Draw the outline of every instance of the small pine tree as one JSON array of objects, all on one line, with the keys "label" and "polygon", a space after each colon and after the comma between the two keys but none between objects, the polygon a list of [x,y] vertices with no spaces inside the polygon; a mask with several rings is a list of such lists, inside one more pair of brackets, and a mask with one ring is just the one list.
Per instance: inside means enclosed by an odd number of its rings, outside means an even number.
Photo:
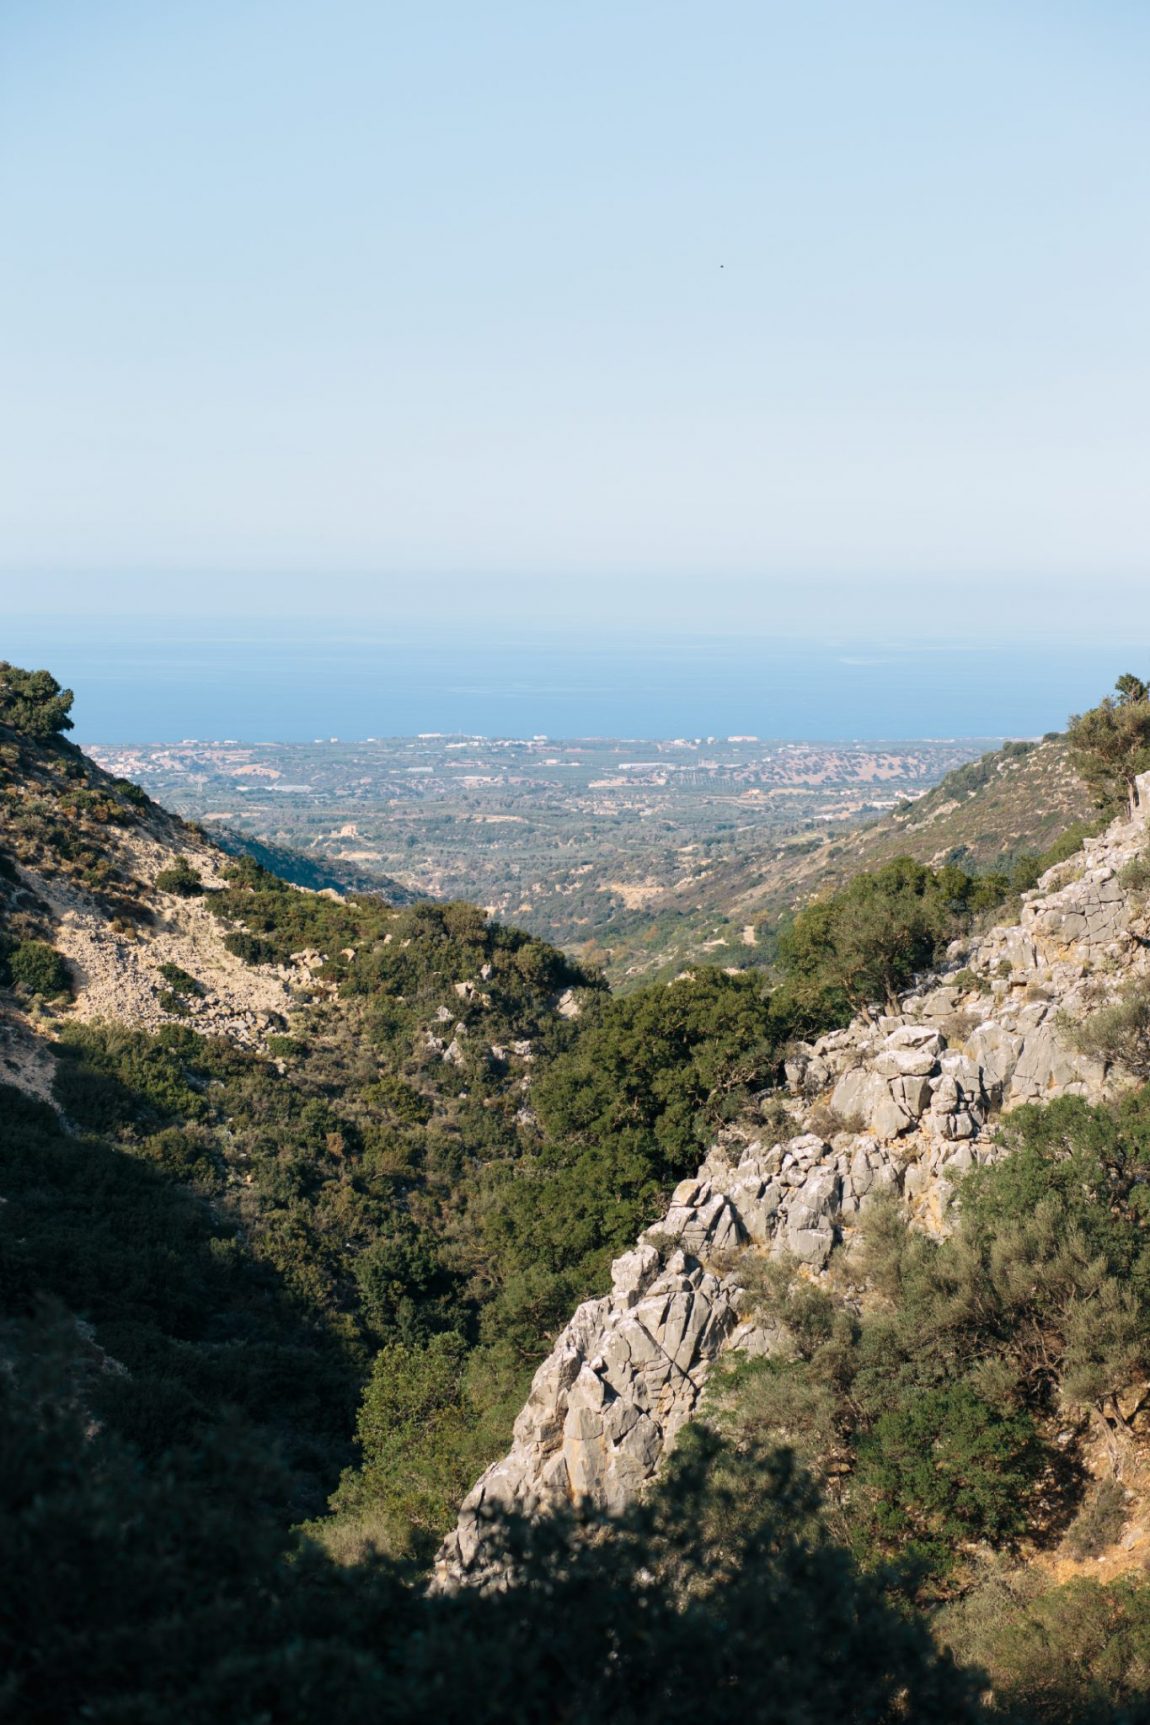
[{"label": "small pine tree", "polygon": [[1072,763],[1094,795],[1101,809],[1116,813],[1125,799],[1132,815],[1138,806],[1137,776],[1150,769],[1150,686],[1129,672],[1118,679],[1115,693],[1084,714],[1071,716],[1068,731]]}]

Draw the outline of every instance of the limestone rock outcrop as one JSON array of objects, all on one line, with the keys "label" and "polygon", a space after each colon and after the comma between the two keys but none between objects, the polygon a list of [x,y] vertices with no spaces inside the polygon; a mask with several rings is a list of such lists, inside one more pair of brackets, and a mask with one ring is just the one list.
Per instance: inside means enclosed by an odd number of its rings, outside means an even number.
[{"label": "limestone rock outcrop", "polygon": [[[465,1501],[437,1562],[435,1585],[447,1589],[492,1579],[484,1546],[485,1510],[507,1507],[532,1514],[559,1500],[585,1499],[607,1510],[619,1510],[647,1483],[697,1407],[715,1360],[733,1348],[768,1353],[778,1340],[751,1321],[742,1284],[747,1252],[791,1257],[813,1276],[825,1275],[834,1247],[849,1243],[860,1212],[881,1192],[899,1192],[918,1226],[942,1229],[958,1176],[1000,1153],[992,1129],[998,1112],[1071,1093],[1096,1102],[1119,1091],[1131,1077],[1077,1052],[1065,1031],[1137,978],[1150,974],[1150,942],[1143,899],[1123,882],[1123,867],[1146,849],[1148,828],[1142,812],[1088,841],[1078,856],[1048,872],[1023,902],[1020,921],[950,950],[947,969],[904,996],[896,1012],[855,1022],[796,1049],[787,1062],[786,1134],[727,1129],[693,1178],[676,1188],[664,1217],[613,1265],[612,1290],[580,1306],[536,1376],[507,1455],[487,1470]],[[1142,810],[1150,808],[1150,774],[1140,781]]]}]

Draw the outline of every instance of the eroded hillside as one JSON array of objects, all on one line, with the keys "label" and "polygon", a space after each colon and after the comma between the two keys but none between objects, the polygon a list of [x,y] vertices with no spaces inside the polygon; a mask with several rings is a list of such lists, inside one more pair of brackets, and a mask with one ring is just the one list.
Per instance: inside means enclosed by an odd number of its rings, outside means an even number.
[{"label": "eroded hillside", "polygon": [[1065,737],[1053,736],[1037,744],[1011,744],[950,771],[936,786],[875,820],[825,833],[808,829],[785,837],[743,845],[734,857],[711,857],[668,890],[647,895],[641,910],[621,920],[609,939],[587,949],[587,955],[607,964],[609,975],[624,985],[672,973],[683,964],[700,961],[739,966],[769,960],[775,926],[809,897],[835,889],[853,876],[902,855],[936,867],[950,860],[975,871],[1010,867],[1021,858],[1042,854],[1063,839],[1072,845],[1098,819],[1093,799],[1069,761]]},{"label": "eroded hillside", "polygon": [[[1150,962],[1146,807],[1150,807],[1150,774],[1140,781],[1143,810],[1110,826],[1025,894],[1018,922],[951,945],[945,969],[888,1006],[790,1051],[785,1099],[773,1104],[770,1131],[744,1123],[721,1133],[696,1174],[676,1187],[669,1210],[612,1267],[612,1292],[580,1307],[538,1374],[516,1424],[514,1447],[476,1485],[438,1562],[440,1586],[489,1578],[483,1531],[492,1508],[539,1510],[574,1498],[617,1513],[654,1477],[685,1424],[701,1409],[712,1370],[725,1354],[785,1358],[793,1340],[777,1314],[759,1311],[750,1295],[761,1257],[799,1266],[807,1275],[849,1288],[859,1219],[880,1196],[898,1195],[914,1223],[935,1235],[946,1230],[954,1191],[967,1173],[1003,1155],[998,1125],[1019,1107],[1072,1097],[1103,1104],[1134,1088],[1142,1074],[1137,1057],[1090,1035],[1089,1027],[1145,1008]],[[1125,1548],[1135,1569],[1150,1536],[1150,1501],[1142,1500]],[[1111,1435],[1100,1405],[1083,1443]],[[1128,1475],[1142,1477],[1146,1461],[1133,1443],[1125,1458]],[[1117,1387],[1141,1414],[1143,1404],[1136,1381]]]},{"label": "eroded hillside", "polygon": [[[306,954],[288,965],[253,969],[228,949],[226,925],[209,913],[209,896],[223,888],[228,856],[193,828],[155,804],[128,782],[115,779],[66,742],[37,743],[0,725],[0,835],[10,875],[3,884],[11,931],[45,939],[65,957],[70,973],[68,1020],[113,1020],[154,1031],[164,1024],[189,1023],[205,1034],[223,1034],[243,1046],[261,1046],[269,1030],[284,1028],[295,989],[311,980]],[[54,1008],[50,1002],[40,1008],[50,1022]]]}]

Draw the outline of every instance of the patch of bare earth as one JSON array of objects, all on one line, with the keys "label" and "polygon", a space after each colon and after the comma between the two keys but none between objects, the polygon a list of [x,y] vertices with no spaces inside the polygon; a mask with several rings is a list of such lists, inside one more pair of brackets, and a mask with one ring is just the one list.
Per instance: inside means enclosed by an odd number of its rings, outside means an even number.
[{"label": "patch of bare earth", "polygon": [[36,1100],[51,1103],[55,1063],[50,1044],[41,1036],[35,1033],[21,1015],[14,1012],[2,1012],[0,1016],[0,1082],[13,1086]]},{"label": "patch of bare earth", "polygon": [[[153,1031],[170,1022],[186,1023],[200,1032],[225,1036],[241,1046],[259,1047],[269,1031],[281,1026],[292,1005],[293,987],[311,980],[307,964],[252,968],[227,950],[223,942],[227,929],[212,913],[204,899],[157,894],[156,919],[151,925],[126,929],[113,927],[103,911],[83,889],[59,879],[36,876],[29,879],[58,922],[53,941],[72,966],[77,997],[71,1014],[82,1021],[113,1020]],[[171,850],[140,831],[121,837],[122,860],[135,878],[150,883],[173,860]],[[160,971],[164,964],[176,965],[197,981],[203,993],[188,997],[186,1013],[174,1012],[163,1003],[171,987]],[[210,847],[188,844],[184,850],[208,889],[226,884],[217,871],[228,860]]]}]

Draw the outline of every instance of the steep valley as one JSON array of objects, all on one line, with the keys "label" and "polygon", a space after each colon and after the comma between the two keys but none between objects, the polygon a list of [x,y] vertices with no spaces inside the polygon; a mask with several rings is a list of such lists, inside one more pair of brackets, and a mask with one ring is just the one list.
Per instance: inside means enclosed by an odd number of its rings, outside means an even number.
[{"label": "steep valley", "polygon": [[0,1445],[0,1525],[24,1587],[5,1615],[0,1717],[121,1721],[361,1718],[574,1721],[906,1719],[1119,1722],[1150,1702],[1150,1252],[1143,1242],[1150,1175],[1150,775],[1137,780],[1129,808],[1097,810],[1063,738],[993,751],[876,821],[716,860],[692,885],[634,905],[621,990],[591,960],[467,905],[328,873],[319,852],[227,849],[67,743],[65,697],[7,666],[0,678]]},{"label": "steep valley", "polygon": [[[976,740],[825,744],[760,741],[754,738],[634,739],[506,739],[426,737],[301,745],[187,743],[93,750],[107,769],[129,775],[169,806],[225,836],[280,846],[278,868],[300,884],[371,888],[469,900],[602,968],[614,984],[627,985],[680,961],[725,951],[726,963],[752,960],[735,922],[748,882],[773,866],[787,877],[795,844],[817,845],[824,833],[872,821],[905,799],[918,797],[987,746]],[[307,879],[299,864],[328,870],[327,880]]]}]

